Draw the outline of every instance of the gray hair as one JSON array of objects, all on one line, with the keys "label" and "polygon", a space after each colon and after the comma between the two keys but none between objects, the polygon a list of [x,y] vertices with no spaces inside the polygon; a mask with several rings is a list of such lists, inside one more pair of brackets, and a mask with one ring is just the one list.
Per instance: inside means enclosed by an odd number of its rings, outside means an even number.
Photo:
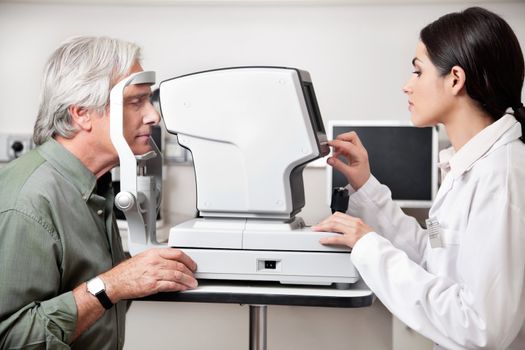
[{"label": "gray hair", "polygon": [[66,138],[72,138],[78,130],[73,126],[68,108],[73,105],[97,111],[102,113],[107,105],[111,88],[128,73],[135,63],[140,63],[140,49],[136,44],[116,39],[105,37],[74,37],[63,43],[51,56],[45,68],[42,84],[41,99],[37,118],[34,128],[33,140],[36,145],[40,145],[50,138],[59,135]]}]

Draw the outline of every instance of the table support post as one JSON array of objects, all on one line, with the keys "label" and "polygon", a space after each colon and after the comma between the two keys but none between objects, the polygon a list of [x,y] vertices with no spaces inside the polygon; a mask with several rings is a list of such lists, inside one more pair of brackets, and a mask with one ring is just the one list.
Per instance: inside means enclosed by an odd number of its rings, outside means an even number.
[{"label": "table support post", "polygon": [[267,350],[267,305],[249,305],[250,323],[249,321],[250,333],[250,343],[249,350]]}]

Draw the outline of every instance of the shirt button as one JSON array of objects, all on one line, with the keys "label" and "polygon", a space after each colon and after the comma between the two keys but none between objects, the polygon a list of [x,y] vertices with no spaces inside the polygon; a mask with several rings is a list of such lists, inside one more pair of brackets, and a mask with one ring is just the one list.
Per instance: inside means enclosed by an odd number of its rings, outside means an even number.
[{"label": "shirt button", "polygon": [[103,214],[103,210],[98,210],[97,213],[98,215],[102,215]]}]

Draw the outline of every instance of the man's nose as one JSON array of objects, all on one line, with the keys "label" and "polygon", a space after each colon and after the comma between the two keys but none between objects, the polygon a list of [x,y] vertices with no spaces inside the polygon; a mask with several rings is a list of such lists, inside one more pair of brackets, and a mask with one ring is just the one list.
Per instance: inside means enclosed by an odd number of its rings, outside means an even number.
[{"label": "man's nose", "polygon": [[151,125],[157,125],[160,121],[160,117],[159,113],[154,107],[151,103],[148,103],[147,109],[144,116],[143,120],[144,124]]}]

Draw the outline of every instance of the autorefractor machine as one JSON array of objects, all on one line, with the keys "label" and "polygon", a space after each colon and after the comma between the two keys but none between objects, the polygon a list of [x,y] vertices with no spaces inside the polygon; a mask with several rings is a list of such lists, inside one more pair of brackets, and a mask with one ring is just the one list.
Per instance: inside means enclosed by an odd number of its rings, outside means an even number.
[{"label": "autorefractor machine", "polygon": [[[171,227],[167,246],[183,249],[197,264],[196,277],[200,279],[275,281],[286,284],[329,285],[344,287],[359,280],[358,274],[351,262],[349,248],[320,245],[319,238],[336,234],[312,232],[298,215],[305,202],[302,172],[307,163],[328,154],[325,131],[311,80],[308,72],[292,68],[270,67],[241,67],[213,70],[190,74],[162,81],[159,87],[159,103],[163,121],[168,132],[177,135],[179,144],[191,151],[195,170],[198,217]],[[141,72],[132,75],[117,84],[111,91],[111,138],[119,154],[121,171],[121,191],[115,198],[116,206],[125,213],[129,228],[128,245],[132,256],[150,247],[167,245],[156,242],[155,221],[160,195],[162,156],[152,141],[152,152],[138,156],[134,156],[123,136],[123,95],[125,87],[131,84],[155,84],[155,72]]]}]

